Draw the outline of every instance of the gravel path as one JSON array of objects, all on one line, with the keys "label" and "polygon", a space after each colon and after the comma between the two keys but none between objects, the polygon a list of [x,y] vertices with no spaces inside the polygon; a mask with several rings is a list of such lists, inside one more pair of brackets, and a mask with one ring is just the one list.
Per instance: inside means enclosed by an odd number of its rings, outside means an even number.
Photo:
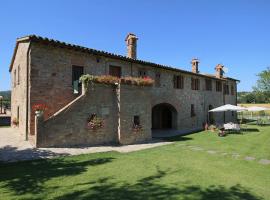
[{"label": "gravel path", "polygon": [[33,148],[28,141],[25,141],[23,137],[14,129],[10,128],[0,128],[0,162],[10,162],[26,160],[30,160],[44,158],[49,158],[59,156],[63,156],[84,154],[102,152],[116,151],[122,153],[132,152],[155,147],[170,144],[174,142],[167,142],[160,140],[154,140],[148,143],[120,146],[100,146],[94,147],[72,148]]}]

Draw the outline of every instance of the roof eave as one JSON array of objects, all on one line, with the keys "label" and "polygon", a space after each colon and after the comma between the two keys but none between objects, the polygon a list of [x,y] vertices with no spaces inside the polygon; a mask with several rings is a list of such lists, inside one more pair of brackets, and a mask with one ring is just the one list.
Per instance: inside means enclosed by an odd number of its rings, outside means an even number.
[{"label": "roof eave", "polygon": [[15,57],[17,53],[19,43],[22,42],[29,42],[30,40],[30,36],[24,36],[26,37],[17,38],[16,43],[12,57],[9,69],[9,72],[13,71],[12,70],[13,65],[14,63]]},{"label": "roof eave", "polygon": [[72,49],[101,56],[109,57],[135,63],[145,65],[156,67],[160,69],[168,70],[170,71],[174,71],[191,75],[210,78],[217,80],[226,81],[223,79],[237,81],[241,82],[239,80],[227,77],[222,79],[215,77],[211,77],[203,74],[195,73],[177,68],[169,66],[159,64],[141,60],[129,58],[125,56],[115,54],[99,50],[88,48],[59,41],[34,35],[29,35],[19,38],[17,38],[16,42],[16,46],[13,55],[9,71],[11,71],[19,43],[28,41],[39,42],[47,44],[52,44],[65,48]]}]

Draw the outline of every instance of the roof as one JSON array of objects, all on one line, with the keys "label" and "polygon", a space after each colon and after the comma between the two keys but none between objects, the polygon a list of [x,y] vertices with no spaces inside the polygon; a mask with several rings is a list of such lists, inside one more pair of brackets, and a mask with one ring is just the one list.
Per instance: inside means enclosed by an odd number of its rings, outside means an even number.
[{"label": "roof", "polygon": [[50,45],[62,48],[70,49],[83,52],[92,54],[102,56],[113,58],[130,62],[144,65],[151,66],[157,68],[174,71],[189,74],[198,76],[207,77],[220,80],[228,80],[239,81],[239,80],[228,77],[223,77],[222,79],[216,78],[216,77],[203,74],[199,74],[184,70],[174,67],[155,63],[141,60],[137,59],[133,59],[128,57],[104,51],[94,49],[81,46],[73,44],[71,44],[48,38],[35,35],[28,35],[17,39],[15,48],[10,66],[9,71],[11,71],[15,57],[19,42],[33,42],[42,43],[48,45]]}]

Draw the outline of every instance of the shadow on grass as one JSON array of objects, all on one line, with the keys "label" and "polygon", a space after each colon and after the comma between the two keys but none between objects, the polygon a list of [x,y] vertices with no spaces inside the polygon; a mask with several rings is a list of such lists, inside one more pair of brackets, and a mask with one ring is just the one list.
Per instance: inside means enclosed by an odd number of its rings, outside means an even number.
[{"label": "shadow on grass", "polygon": [[256,128],[243,128],[242,132],[245,133],[259,132],[260,132],[260,130]]},{"label": "shadow on grass", "polygon": [[99,199],[106,200],[120,200],[118,199],[133,200],[149,199],[158,200],[172,199],[199,200],[209,200],[213,199],[226,200],[238,200],[242,199],[249,200],[261,200],[262,198],[258,197],[253,194],[247,189],[240,185],[236,185],[229,188],[220,185],[216,186],[211,186],[207,188],[202,188],[199,186],[179,186],[179,187],[162,184],[161,180],[167,173],[163,171],[158,170],[156,174],[151,176],[140,179],[136,183],[132,184],[124,182],[120,183],[120,182],[114,183],[112,178],[106,178],[100,179],[96,182],[85,183],[86,189],[74,191],[56,198],[62,200],[76,199],[77,200]]},{"label": "shadow on grass", "polygon": [[4,182],[3,186],[12,191],[17,195],[28,193],[34,194],[38,194],[44,190],[43,186],[46,181],[56,177],[66,176],[74,176],[82,173],[86,171],[88,167],[104,164],[111,162],[115,158],[109,157],[104,157],[106,158],[101,158],[84,161],[78,161],[71,158],[67,160],[58,158],[59,159],[51,159],[31,161],[20,162],[16,163],[0,164],[0,173],[1,171],[0,182]]},{"label": "shadow on grass", "polygon": [[29,160],[47,158],[45,157],[63,156],[70,155],[66,153],[56,153],[49,150],[39,149],[35,148],[19,149],[17,147],[13,147],[8,145],[1,148],[0,149],[0,163],[3,162],[9,162],[18,161]]},{"label": "shadow on grass", "polygon": [[192,138],[185,136],[172,136],[174,137],[162,138],[165,140],[174,142],[172,141],[183,141],[194,140]]}]

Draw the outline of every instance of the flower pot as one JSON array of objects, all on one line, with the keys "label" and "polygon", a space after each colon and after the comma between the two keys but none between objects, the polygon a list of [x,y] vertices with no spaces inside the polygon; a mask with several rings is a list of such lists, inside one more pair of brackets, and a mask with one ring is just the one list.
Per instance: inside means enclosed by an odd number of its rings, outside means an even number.
[{"label": "flower pot", "polygon": [[44,111],[38,110],[36,112],[35,110],[35,115],[38,117],[43,117]]}]

